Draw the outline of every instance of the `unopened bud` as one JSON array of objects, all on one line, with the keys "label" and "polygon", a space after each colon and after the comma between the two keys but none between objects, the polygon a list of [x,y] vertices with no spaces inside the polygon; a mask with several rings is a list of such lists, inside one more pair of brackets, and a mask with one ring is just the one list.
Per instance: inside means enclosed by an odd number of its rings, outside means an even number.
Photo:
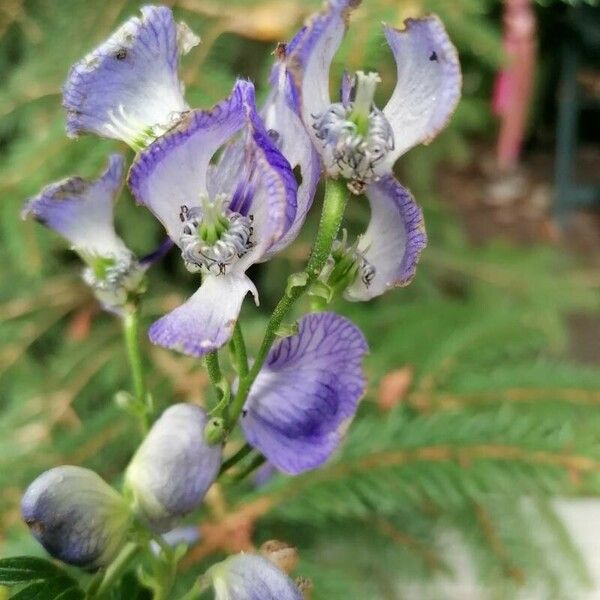
[{"label": "unopened bud", "polygon": [[174,527],[180,519],[198,507],[218,474],[222,456],[222,445],[211,445],[206,442],[204,432],[208,419],[204,410],[198,406],[181,403],[168,408],[155,423],[134,456],[126,472],[125,479],[127,488],[133,496],[133,509],[137,516],[156,532],[165,532]]},{"label": "unopened bud", "polygon": [[215,600],[303,600],[302,594],[296,584],[287,575],[268,560],[260,556],[242,553],[228,558],[224,561],[213,566],[206,572],[206,578],[212,583],[215,593]]},{"label": "unopened bud", "polygon": [[47,471],[41,475],[29,486],[21,501],[22,516],[34,536],[52,556],[72,565],[89,568],[105,566],[112,561],[124,543],[131,518],[129,509],[124,499],[98,475],[91,470],[74,466],[61,466]]}]

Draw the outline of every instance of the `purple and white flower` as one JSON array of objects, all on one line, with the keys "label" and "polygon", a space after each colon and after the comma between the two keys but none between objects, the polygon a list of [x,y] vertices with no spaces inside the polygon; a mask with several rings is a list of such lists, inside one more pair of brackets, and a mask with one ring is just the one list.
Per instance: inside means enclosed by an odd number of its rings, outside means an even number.
[{"label": "purple and white flower", "polygon": [[230,557],[223,561],[212,566],[207,572],[203,579],[207,584],[211,583],[215,593],[215,600],[303,600],[303,596],[298,586],[284,572],[279,569],[270,561],[260,556],[242,553]]},{"label": "purple and white flower", "polygon": [[[148,333],[152,342],[193,356],[201,356],[224,345],[230,338],[244,298],[250,290],[257,300],[257,290],[245,272],[251,265],[267,258],[279,242],[294,225],[297,214],[297,184],[290,166],[267,131],[256,111],[253,85],[246,81],[238,81],[229,97],[209,111],[197,110],[189,112],[173,130],[162,136],[138,155],[130,171],[129,185],[137,201],[151,210],[164,226],[172,240],[179,246],[185,265],[190,272],[202,274],[202,285],[188,301],[152,325]],[[211,160],[222,147],[222,153],[216,162]]]},{"label": "purple and white flower", "polygon": [[87,265],[83,272],[83,279],[90,286],[105,309],[117,313],[121,312],[129,300],[142,291],[144,276],[148,263],[141,264],[116,233],[113,222],[113,206],[123,184],[125,161],[121,154],[110,155],[106,171],[97,180],[89,180],[79,177],[72,177],[47,186],[35,197],[28,200],[22,211],[22,217],[32,217],[61,235],[70,242],[73,250],[78,253]]},{"label": "purple and white flower", "polygon": [[133,497],[133,510],[140,519],[156,532],[166,532],[173,528],[181,518],[198,507],[218,474],[222,457],[221,444],[211,445],[205,441],[204,432],[208,419],[204,409],[191,404],[181,403],[169,407],[154,424],[128,466],[125,477],[126,487]]},{"label": "purple and white flower", "polygon": [[261,111],[261,115],[266,127],[278,148],[294,170],[299,167],[301,179],[297,194],[297,213],[293,224],[283,237],[268,251],[267,257],[279,252],[295,240],[311,207],[322,172],[322,162],[301,119],[298,101],[298,94],[290,74],[287,70],[285,60],[285,48],[282,44],[277,51],[278,56],[270,77],[271,90]]},{"label": "purple and white flower", "polygon": [[362,361],[368,349],[364,336],[350,321],[333,313],[316,313],[307,315],[300,320],[298,334],[282,340],[272,348],[263,367],[252,386],[242,414],[241,426],[248,443],[264,454],[271,464],[286,473],[295,474],[318,467],[328,459],[340,443],[347,427],[354,416],[359,402],[364,393],[366,383],[362,368]]},{"label": "purple and white flower", "polygon": [[395,161],[410,148],[422,143],[429,143],[447,123],[460,98],[461,75],[457,52],[437,16],[406,20],[403,31],[385,25],[384,32],[397,64],[397,80],[392,96],[382,111],[374,104],[374,94],[380,79],[378,74],[359,71],[351,78],[346,75],[342,81],[340,102],[332,102],[329,91],[329,69],[334,56],[342,41],[351,11],[361,0],[329,0],[324,11],[314,16],[288,45],[286,63],[298,89],[302,117],[313,142],[322,156],[327,173],[334,178],[342,177],[348,180],[348,188],[355,194],[365,193],[371,206],[371,222],[356,246],[348,248],[359,268],[356,277],[345,293],[350,300],[366,300],[381,294],[391,287],[407,285],[413,278],[420,253],[427,242],[421,210],[409,192],[394,178],[392,171]]},{"label": "purple and white flower", "polygon": [[67,132],[73,138],[82,133],[93,133],[105,137],[123,140],[138,151],[173,126],[189,108],[184,99],[184,87],[178,75],[179,57],[186,53],[200,41],[184,23],[176,23],[169,8],[162,6],[143,6],[140,17],[132,17],[117,30],[110,38],[72,67],[63,89],[63,104],[67,112]]},{"label": "purple and white flower", "polygon": [[131,514],[125,500],[98,475],[89,469],[73,466],[60,466],[45,472],[30,484],[21,501],[21,510],[23,518],[33,535],[52,556],[72,565],[89,568],[96,568],[109,564],[124,544],[131,520]]}]

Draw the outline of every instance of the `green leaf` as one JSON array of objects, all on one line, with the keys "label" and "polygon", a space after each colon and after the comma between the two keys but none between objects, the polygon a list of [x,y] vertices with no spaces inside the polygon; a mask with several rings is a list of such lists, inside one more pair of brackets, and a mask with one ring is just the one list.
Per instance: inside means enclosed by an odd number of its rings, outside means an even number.
[{"label": "green leaf", "polygon": [[85,596],[84,592],[79,588],[77,582],[67,576],[62,576],[53,579],[35,582],[21,590],[12,597],[12,600],[82,600]]},{"label": "green leaf", "polygon": [[0,585],[11,586],[27,584],[25,587],[12,596],[12,600],[82,600],[85,596],[77,582],[61,568],[48,560],[26,556],[12,557],[0,560]]},{"label": "green leaf", "polygon": [[51,562],[45,559],[27,556],[19,556],[0,559],[0,585],[5,585],[9,586],[21,583],[51,579],[59,577],[68,577],[64,571]]}]

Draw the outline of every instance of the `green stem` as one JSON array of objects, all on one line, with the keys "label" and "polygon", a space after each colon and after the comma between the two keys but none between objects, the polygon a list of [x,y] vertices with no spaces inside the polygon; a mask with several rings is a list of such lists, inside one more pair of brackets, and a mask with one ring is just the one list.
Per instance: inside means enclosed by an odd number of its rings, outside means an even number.
[{"label": "green stem", "polygon": [[236,483],[242,480],[266,462],[266,458],[262,455],[259,454],[253,458],[249,464],[241,471],[232,477],[232,482]]},{"label": "green stem", "polygon": [[91,598],[96,598],[101,599],[110,589],[116,582],[128,567],[135,556],[140,549],[139,545],[133,542],[128,542],[123,548],[119,554],[111,564],[107,568],[103,578],[99,586],[96,591],[92,593]]},{"label": "green stem", "polygon": [[248,363],[247,352],[243,334],[240,324],[238,319],[235,326],[232,339],[232,343],[235,361],[235,366],[240,378],[246,377],[248,373]]},{"label": "green stem", "polygon": [[219,471],[219,475],[223,474],[228,470],[246,457],[254,449],[248,444],[244,444],[238,451],[229,458],[223,462]]},{"label": "green stem", "polygon": [[295,303],[318,277],[325,265],[338,234],[347,202],[348,192],[345,181],[328,179],[326,183],[324,202],[317,234],[308,263],[304,271],[306,277],[305,284],[292,287],[281,299],[277,305],[268,323],[263,340],[254,363],[247,376],[240,379],[238,391],[232,404],[228,424],[229,429],[233,428],[242,410],[251,386],[258,374],[276,337],[276,333],[288,313]]},{"label": "green stem", "polygon": [[140,407],[144,407],[146,414],[144,420],[144,428],[146,429],[154,411],[152,405],[151,398],[146,392],[144,370],[139,341],[139,313],[136,307],[126,311],[123,320],[123,327],[125,343],[129,362],[135,398]]},{"label": "green stem", "polygon": [[205,362],[209,377],[212,384],[217,390],[217,394],[220,395],[221,391],[220,393],[218,386],[222,381],[222,374],[220,366],[219,359],[218,351],[214,350],[205,356]]}]

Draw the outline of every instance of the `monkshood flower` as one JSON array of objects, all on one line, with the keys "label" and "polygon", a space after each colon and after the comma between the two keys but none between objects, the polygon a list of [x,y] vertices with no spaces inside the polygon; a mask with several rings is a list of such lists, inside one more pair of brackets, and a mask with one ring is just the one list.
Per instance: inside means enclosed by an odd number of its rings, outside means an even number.
[{"label": "monkshood flower", "polygon": [[140,263],[115,232],[113,220],[113,205],[123,184],[125,161],[123,155],[115,154],[109,157],[107,170],[97,180],[89,180],[79,177],[72,177],[47,186],[35,197],[28,200],[22,212],[23,218],[31,217],[57,232],[70,242],[73,250],[78,253],[87,265],[83,272],[83,278],[106,310],[118,313],[143,290],[145,271],[149,263]]},{"label": "monkshood flower", "polygon": [[229,557],[224,561],[212,566],[207,572],[205,576],[212,584],[215,592],[215,600],[303,600],[303,596],[297,585],[284,572],[279,569],[270,561],[260,556],[249,554],[240,554]]},{"label": "monkshood flower", "polygon": [[346,254],[358,264],[356,276],[345,294],[351,300],[366,300],[381,294],[391,287],[407,285],[413,278],[419,256],[427,241],[421,212],[410,193],[393,176],[392,169],[397,159],[413,146],[430,142],[447,123],[460,98],[461,76],[458,55],[439,19],[434,16],[407,20],[403,31],[385,25],[384,33],[397,64],[397,80],[392,96],[382,110],[374,104],[374,94],[380,79],[378,74],[359,71],[352,77],[346,75],[342,80],[340,102],[332,102],[329,91],[329,71],[332,60],[344,36],[351,10],[359,4],[361,0],[329,0],[324,11],[313,17],[288,45],[286,62],[299,90],[302,117],[315,145],[321,154],[328,176],[347,178],[349,190],[356,194],[365,193],[371,206],[371,222],[356,246],[346,248]]},{"label": "monkshood flower", "polygon": [[179,56],[186,53],[200,41],[184,23],[177,24],[170,9],[162,6],[143,6],[140,17],[129,18],[110,38],[72,67],[63,89],[63,105],[67,111],[67,133],[73,138],[82,133],[94,133],[101,136],[123,140],[138,151],[173,126],[189,108],[184,99],[184,87],[178,75]]},{"label": "monkshood flower", "polygon": [[116,555],[125,541],[131,518],[129,509],[124,499],[96,473],[84,468],[73,466],[59,466],[43,473],[29,486],[22,499],[21,506],[22,516],[34,536],[52,556],[72,565],[88,568],[95,568],[107,565]]},{"label": "monkshood flower", "polygon": [[241,425],[248,443],[264,454],[271,464],[286,473],[295,474],[318,467],[326,461],[338,446],[365,390],[365,379],[362,369],[362,361],[368,349],[364,336],[350,321],[333,313],[316,313],[307,315],[300,320],[298,334],[282,340],[272,348],[251,389],[242,414]]},{"label": "monkshood flower", "polygon": [[[253,85],[246,81],[237,81],[229,97],[209,111],[197,110],[189,112],[177,126],[154,142],[136,158],[129,175],[129,185],[138,203],[147,206],[163,224],[172,240],[179,246],[185,266],[191,273],[201,273],[202,283],[197,292],[184,304],[154,323],[148,332],[152,342],[194,356],[201,356],[220,347],[230,339],[244,298],[250,290],[257,300],[257,289],[244,272],[253,264],[264,259],[295,222],[297,185],[291,168],[266,130],[256,111]],[[223,147],[219,161],[211,164],[211,159]]]},{"label": "monkshood flower", "polygon": [[127,469],[125,477],[126,490],[132,495],[134,513],[155,532],[167,532],[183,517],[198,507],[218,474],[222,456],[222,445],[210,445],[205,441],[204,432],[208,419],[204,410],[196,405],[181,403],[169,407],[154,424],[137,451]]}]

